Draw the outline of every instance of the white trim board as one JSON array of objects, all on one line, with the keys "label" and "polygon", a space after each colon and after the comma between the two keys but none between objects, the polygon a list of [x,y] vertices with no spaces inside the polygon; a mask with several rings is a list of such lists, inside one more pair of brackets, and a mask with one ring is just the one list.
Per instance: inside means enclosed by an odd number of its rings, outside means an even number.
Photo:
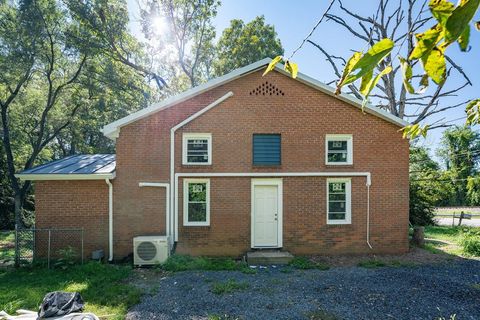
[{"label": "white trim board", "polygon": [[371,184],[371,172],[254,172],[232,173],[198,173],[200,172],[190,173],[184,172],[182,173],[175,173],[175,177],[173,187],[173,202],[171,207],[174,212],[173,218],[175,231],[174,235],[175,237],[174,241],[178,241],[178,193],[179,177],[186,177],[193,178],[198,177],[202,178],[213,177],[262,177],[268,178],[275,177],[366,177],[366,183],[367,189]]},{"label": "white trim board", "polygon": [[[131,123],[149,116],[150,115],[173,106],[214,88],[261,69],[267,66],[272,59],[266,58],[241,68],[235,70],[223,76],[211,80],[206,83],[186,91],[180,94],[150,106],[111,123],[103,127],[102,131],[104,135],[113,140],[115,140],[118,136],[120,128]],[[296,80],[322,92],[362,109],[362,101],[348,94],[343,94],[335,95],[335,89],[321,82],[302,73],[298,73]],[[393,115],[384,110],[378,108],[367,104],[364,109],[365,112],[369,113],[401,127],[408,125],[408,122]],[[287,76],[291,76],[287,72],[283,70],[283,64],[276,64],[275,70]]]},{"label": "white trim board", "polygon": [[22,181],[29,180],[31,181],[52,180],[58,181],[56,180],[96,180],[115,179],[115,172],[111,173],[105,174],[21,174],[17,174],[14,176]]}]

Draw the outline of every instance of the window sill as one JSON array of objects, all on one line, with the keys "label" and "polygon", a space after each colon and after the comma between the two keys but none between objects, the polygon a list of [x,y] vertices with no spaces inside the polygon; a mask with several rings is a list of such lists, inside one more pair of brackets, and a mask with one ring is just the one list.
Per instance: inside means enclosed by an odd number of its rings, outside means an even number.
[{"label": "window sill", "polygon": [[353,224],[349,221],[327,221],[327,225],[335,226],[336,225],[349,225]]},{"label": "window sill", "polygon": [[185,224],[184,222],[183,226],[186,227],[210,227],[210,224],[203,224],[193,223],[189,223]]},{"label": "window sill", "polygon": [[326,166],[331,166],[335,167],[340,166],[348,166],[353,167],[353,163],[325,163]]}]

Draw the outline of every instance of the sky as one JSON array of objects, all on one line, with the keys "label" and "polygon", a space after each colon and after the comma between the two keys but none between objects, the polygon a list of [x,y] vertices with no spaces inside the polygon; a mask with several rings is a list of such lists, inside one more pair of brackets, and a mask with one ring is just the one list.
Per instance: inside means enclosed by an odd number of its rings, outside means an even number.
[{"label": "sky", "polygon": [[[223,0],[214,22],[218,37],[224,29],[228,27],[232,19],[241,19],[248,22],[260,15],[264,15],[267,24],[273,24],[285,50],[285,56],[288,58],[310,32],[328,6],[331,1],[323,0]],[[473,84],[462,91],[460,96],[452,98],[447,102],[458,103],[474,98],[480,98],[480,32],[472,30],[470,41],[471,49],[468,53],[460,52],[456,43],[447,49],[447,54],[464,69]],[[339,56],[348,57],[352,54],[352,50],[365,50],[365,44],[351,35],[344,29],[332,22],[324,20],[318,27],[310,39],[321,45],[332,54]],[[324,82],[329,82],[335,79],[331,68],[320,51],[306,42],[291,60],[298,63],[300,72]],[[375,13],[377,0],[344,0],[342,4],[350,10],[360,14],[370,16]],[[128,0],[132,32],[141,38],[138,22],[138,14],[136,0]],[[420,144],[427,146],[434,150],[438,146],[443,128],[429,131],[427,139],[421,139]],[[465,117],[464,106],[442,113],[441,117],[432,118],[433,122],[445,117],[447,121]],[[447,86],[454,86],[460,84],[461,77],[450,77],[447,81]],[[330,12],[342,14],[336,2]],[[465,119],[449,122],[449,124],[463,124]],[[426,25],[423,30],[433,26],[433,22]],[[351,28],[360,29],[358,25],[352,24]],[[477,12],[476,20],[480,20],[480,13]],[[392,7],[398,2],[392,0]],[[399,49],[394,48],[394,52]],[[433,86],[428,90],[432,90]]]}]

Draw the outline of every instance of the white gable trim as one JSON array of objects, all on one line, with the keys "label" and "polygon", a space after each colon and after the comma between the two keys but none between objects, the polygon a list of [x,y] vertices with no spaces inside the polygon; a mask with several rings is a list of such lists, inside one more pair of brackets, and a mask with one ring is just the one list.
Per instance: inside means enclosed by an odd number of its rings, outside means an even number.
[{"label": "white gable trim", "polygon": [[[131,123],[149,116],[150,115],[161,110],[166,109],[200,94],[231,81],[256,71],[263,68],[270,63],[271,59],[267,58],[244,67],[235,70],[223,76],[216,78],[194,88],[188,90],[180,94],[150,106],[111,123],[103,127],[102,131],[104,135],[113,140],[117,138],[119,133],[120,128]],[[321,82],[302,73],[298,73],[297,80],[309,86],[357,107],[362,109],[362,101],[350,95],[345,94],[335,95],[335,89]],[[391,114],[386,111],[370,105],[365,105],[364,111],[401,127],[408,125],[408,122]],[[285,75],[290,76],[283,68],[283,64],[277,64],[275,70]]]}]

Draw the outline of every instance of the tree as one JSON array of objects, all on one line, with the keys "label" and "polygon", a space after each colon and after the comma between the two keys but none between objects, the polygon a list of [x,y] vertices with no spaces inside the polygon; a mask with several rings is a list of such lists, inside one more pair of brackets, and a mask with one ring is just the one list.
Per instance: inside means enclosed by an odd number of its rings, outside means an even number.
[{"label": "tree", "polygon": [[[180,91],[190,87],[194,87],[203,82],[211,76],[211,64],[213,60],[214,50],[213,41],[215,37],[215,30],[212,24],[212,19],[217,15],[217,8],[221,3],[216,0],[142,0],[140,4],[141,21],[143,32],[148,42],[150,54],[163,62],[161,66],[153,64],[152,68],[161,70],[169,83],[174,83],[175,91]],[[188,78],[188,84],[186,88],[179,84],[186,84],[182,79],[178,80],[180,73]]]},{"label": "tree", "polygon": [[435,207],[448,193],[448,189],[444,189],[446,185],[439,181],[440,169],[438,164],[430,157],[427,149],[422,147],[412,146],[410,150],[410,223],[414,225],[419,225],[421,226],[434,224]]},{"label": "tree", "polygon": [[[408,119],[410,123],[415,124],[427,121],[433,115],[452,109],[464,106],[468,101],[467,99],[458,103],[448,103],[448,98],[456,94],[471,83],[464,71],[454,60],[447,56],[448,66],[446,76],[460,75],[464,80],[459,86],[449,86],[444,80],[426,94],[417,94],[408,91],[407,86],[403,85],[402,60],[395,58],[399,55],[405,57],[404,63],[409,66],[415,67],[419,65],[418,60],[411,59],[411,53],[415,47],[415,38],[414,34],[419,32],[425,25],[434,24],[433,18],[426,9],[426,1],[409,0],[405,2],[397,2],[393,3],[387,0],[380,0],[373,16],[371,17],[359,15],[345,7],[342,2],[338,1],[341,14],[327,14],[326,17],[332,22],[345,29],[349,34],[371,46],[385,38],[392,39],[399,47],[398,51],[390,51],[378,65],[377,68],[380,72],[392,65],[392,71],[382,76],[380,81],[376,85],[374,91],[370,96],[374,104],[398,117]],[[341,79],[341,63],[346,64],[346,58],[340,58],[327,52],[319,43],[309,40],[307,41],[317,48],[324,55],[331,66],[335,76]],[[351,83],[348,87],[357,98],[363,99],[361,89],[355,83]],[[417,68],[418,72],[411,75],[411,79],[421,79],[425,85],[421,68]],[[431,128],[436,128],[446,126],[446,122],[432,123]],[[426,86],[418,91],[426,90]],[[356,29],[352,26],[361,26]]]},{"label": "tree", "polygon": [[[88,1],[25,0],[17,2],[0,2],[0,84],[0,105],[3,136],[2,138],[10,186],[14,194],[15,210],[15,224],[22,226],[22,209],[31,184],[27,181],[22,183],[15,178],[16,169],[29,169],[39,160],[52,158],[51,147],[66,129],[70,127],[80,111],[85,111],[85,106],[91,104],[91,99],[97,97],[85,83],[96,78],[93,66],[100,63],[99,59],[105,59],[115,64],[122,64],[136,71],[136,75],[128,74],[132,83],[141,83],[144,77],[153,77],[159,84],[163,81],[160,77],[141,66],[143,60],[137,43],[127,32],[126,4],[122,1]],[[143,92],[149,87],[144,86],[139,90]]]},{"label": "tree", "polygon": [[[454,187],[453,194],[450,205],[468,205],[467,192],[467,184],[469,179],[477,174],[477,169],[478,159],[480,159],[480,136],[478,132],[474,131],[468,126],[455,126],[444,131],[441,142],[441,146],[438,151],[438,154],[444,162],[446,169],[449,174]],[[473,191],[473,182],[471,182],[471,188]]]},{"label": "tree", "polygon": [[[278,55],[267,68],[265,73],[270,72],[275,64],[283,60],[286,68],[295,77],[297,68],[291,61],[292,57],[307,42],[312,44],[324,54],[331,65],[338,80],[336,84],[336,94],[340,94],[343,87],[348,87],[357,98],[363,99],[363,106],[372,98],[376,99],[375,104],[396,116],[409,119],[411,123],[403,128],[404,137],[414,138],[421,134],[425,136],[428,129],[449,126],[448,122],[437,122],[423,126],[419,125],[431,116],[466,104],[467,124],[480,124],[480,99],[468,99],[463,103],[449,104],[442,99],[453,96],[460,90],[471,83],[462,68],[446,54],[447,48],[456,42],[462,51],[468,51],[472,20],[480,5],[480,0],[462,0],[455,5],[447,0],[430,0],[428,4],[429,10],[426,10],[427,1],[408,0],[405,8],[402,2],[397,2],[393,7],[389,6],[390,0],[380,0],[377,9],[372,17],[363,16],[348,9],[338,0],[343,17],[329,12],[336,0],[331,0],[330,4],[310,33],[293,52],[289,59]],[[324,18],[332,21],[346,30],[369,47],[368,52],[356,51],[348,60],[330,54],[320,45],[309,39]],[[446,80],[454,70],[463,77],[465,82],[461,86],[446,88]],[[427,90],[430,80],[436,85],[429,95],[421,95]],[[434,23],[432,27],[423,32],[419,32],[428,23]],[[419,89],[415,90],[412,80],[419,79]],[[343,72],[339,72],[338,61],[343,62]],[[475,23],[476,29],[480,31],[480,21]],[[396,74],[401,74],[401,79],[394,80]],[[360,88],[354,83],[361,79]],[[402,83],[400,90],[394,88]],[[351,26],[359,24],[360,29]]]},{"label": "tree", "polygon": [[217,58],[213,64],[214,76],[221,76],[233,70],[247,65],[268,57],[275,57],[283,54],[284,50],[273,25],[265,24],[265,16],[258,16],[253,20],[246,24],[240,19],[235,19],[230,22],[230,26],[224,30],[216,46]]}]

